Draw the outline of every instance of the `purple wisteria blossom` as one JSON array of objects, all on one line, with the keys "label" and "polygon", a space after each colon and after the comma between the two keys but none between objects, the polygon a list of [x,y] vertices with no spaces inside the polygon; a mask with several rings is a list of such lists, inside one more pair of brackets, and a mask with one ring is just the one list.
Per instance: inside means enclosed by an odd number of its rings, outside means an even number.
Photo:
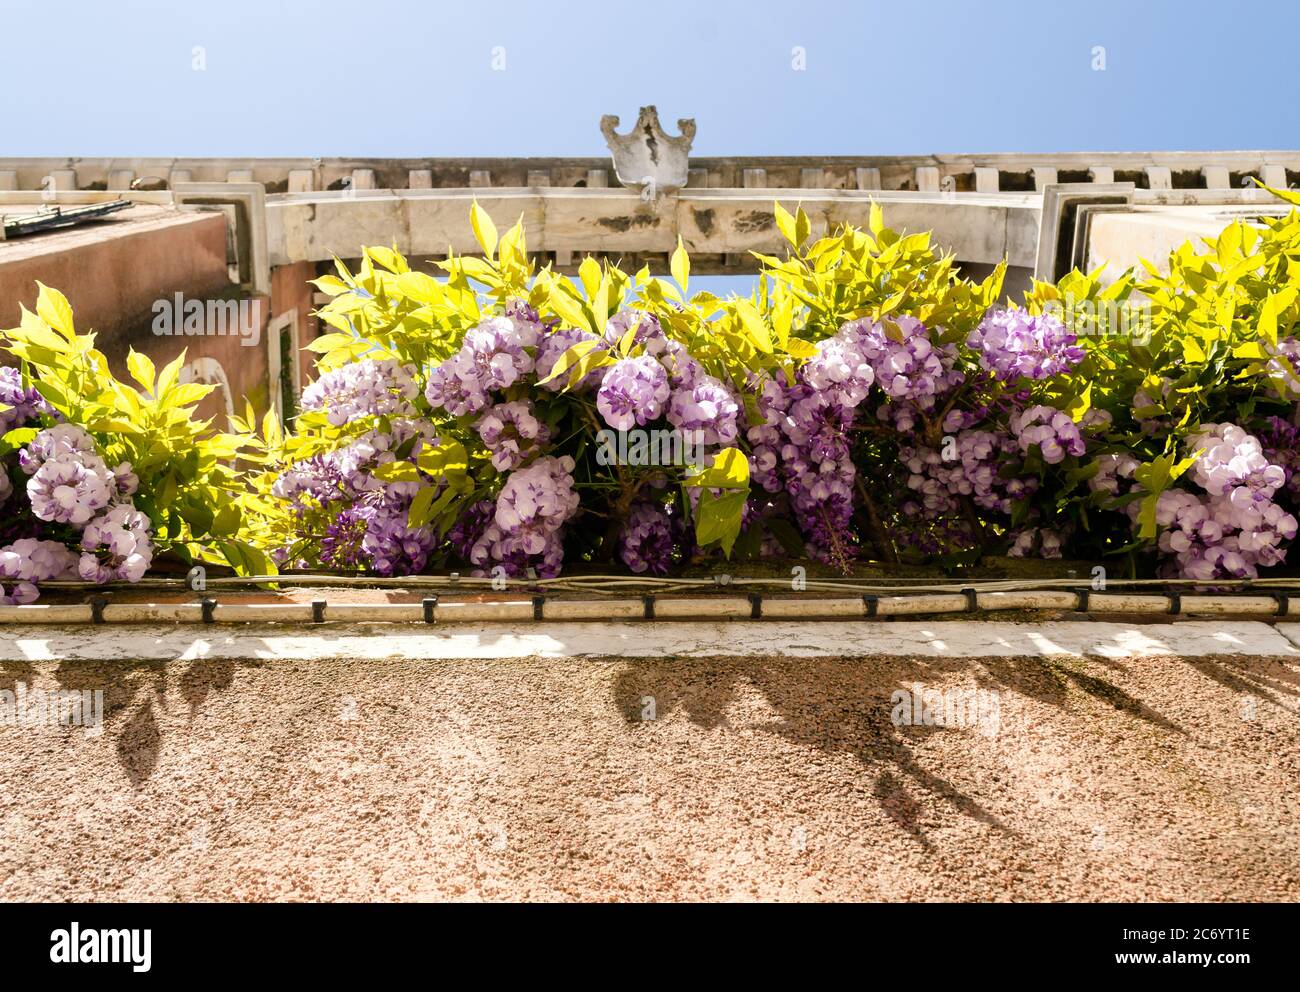
[{"label": "purple wisteria blossom", "polygon": [[53,414],[53,410],[34,387],[23,388],[21,372],[14,367],[0,367],[0,435],[24,425],[38,416]]},{"label": "purple wisteria blossom", "polygon": [[682,432],[699,432],[703,445],[733,445],[738,435],[739,405],[731,392],[717,378],[700,373],[689,388],[678,388],[673,391],[667,413],[667,420]]},{"label": "purple wisteria blossom", "polygon": [[[600,340],[594,334],[578,329],[564,329],[555,331],[542,337],[538,346],[536,361],[536,374],[539,382],[549,377],[564,354],[571,348],[581,343]],[[589,372],[573,388],[573,392],[583,392],[598,387],[606,369],[598,368]],[[562,374],[542,384],[542,388],[555,393],[565,389],[568,383],[568,374]],[[603,350],[602,345],[595,350]]]},{"label": "purple wisteria blossom", "polygon": [[674,544],[673,519],[662,505],[648,500],[636,503],[632,508],[621,532],[619,546],[619,557],[632,572],[661,576],[667,574],[672,558]]},{"label": "purple wisteria blossom", "polygon": [[1264,373],[1274,382],[1281,395],[1289,399],[1300,400],[1300,338],[1288,337],[1278,339],[1276,346],[1266,345],[1269,359]]},{"label": "purple wisteria blossom", "polygon": [[153,552],[149,518],[129,504],[121,504],[113,506],[86,525],[82,535],[81,547],[83,551],[77,566],[80,577],[87,581],[102,583],[115,579],[137,582],[142,578],[152,562]]},{"label": "purple wisteria blossom", "polygon": [[476,428],[483,442],[491,452],[491,463],[498,471],[507,472],[517,468],[538,451],[540,446],[550,439],[550,431],[536,417],[532,403],[527,400],[494,405],[477,421]]},{"label": "purple wisteria blossom", "polygon": [[415,412],[411,402],[419,392],[410,372],[391,359],[380,360],[365,360],[351,363],[321,376],[302,392],[302,408],[306,411],[325,411],[330,425],[341,426],[359,418],[369,416],[409,416]]},{"label": "purple wisteria blossom", "polygon": [[469,557],[472,563],[486,569],[501,564],[510,575],[522,575],[530,565],[535,566],[539,575],[549,577],[558,573],[563,557],[561,528],[579,507],[579,496],[573,488],[574,461],[568,457],[546,456],[510,475],[497,499],[492,521],[472,547]]},{"label": "purple wisteria blossom", "polygon": [[72,424],[60,424],[41,431],[19,453],[19,465],[27,475],[34,475],[46,460],[78,461],[87,456],[98,458],[97,449],[93,438],[82,428]]},{"label": "purple wisteria blossom", "polygon": [[85,525],[96,512],[108,506],[116,491],[116,478],[97,455],[82,454],[77,458],[49,458],[43,461],[27,484],[27,491],[33,513],[42,520],[79,526]]},{"label": "purple wisteria blossom", "polygon": [[925,513],[934,516],[959,512],[961,496],[969,497],[975,506],[994,512],[1009,514],[1015,502],[1024,499],[1036,491],[1039,482],[1035,477],[1014,475],[1004,479],[1001,473],[1001,466],[1016,459],[1020,451],[1015,441],[1003,433],[986,430],[967,430],[954,435],[950,458],[944,459],[944,452],[922,446],[901,448],[900,458],[909,471],[908,488],[917,493]]},{"label": "purple wisteria blossom", "polygon": [[670,386],[665,368],[654,358],[647,356],[621,360],[607,369],[597,396],[597,407],[607,425],[616,430],[627,430],[635,426],[641,426],[660,417],[670,397]]},{"label": "purple wisteria blossom", "polygon": [[1069,415],[1052,407],[1037,405],[1029,408],[1013,416],[1010,421],[1010,430],[1015,436],[1021,452],[1027,454],[1037,445],[1046,464],[1059,464],[1067,455],[1082,456],[1086,449],[1086,444],[1079,427]]},{"label": "purple wisteria blossom", "polygon": [[901,316],[878,322],[865,320],[849,323],[840,333],[851,339],[855,338],[859,348],[873,369],[875,382],[890,400],[910,400],[926,411],[933,406],[936,397],[964,381],[964,375],[955,369],[957,353],[954,345],[933,345],[928,328],[914,317]]},{"label": "purple wisteria blossom", "polygon": [[544,330],[543,326],[520,311],[520,316],[489,317],[467,333],[460,349],[430,373],[425,396],[433,407],[445,409],[452,417],[478,412],[490,403],[489,394],[509,387],[535,368],[531,350],[536,348]]},{"label": "purple wisteria blossom", "polygon": [[1005,382],[1021,378],[1040,380],[1067,372],[1084,359],[1085,351],[1076,344],[1077,338],[1056,318],[1049,314],[1034,315],[1022,310],[998,310],[989,312],[980,325],[968,336],[967,345],[978,353],[980,364]]}]

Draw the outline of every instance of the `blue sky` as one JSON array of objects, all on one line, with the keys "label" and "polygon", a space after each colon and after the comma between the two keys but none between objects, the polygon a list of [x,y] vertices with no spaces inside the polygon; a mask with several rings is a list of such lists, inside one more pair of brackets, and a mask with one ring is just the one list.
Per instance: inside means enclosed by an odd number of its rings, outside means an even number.
[{"label": "blue sky", "polygon": [[[1200,0],[1093,0],[1089,3],[927,0],[923,3],[798,0],[606,2],[393,2],[389,0],[192,0],[188,2],[0,0],[0,155],[581,156],[605,154],[597,123],[602,112],[619,114],[626,129],[642,103],[657,103],[666,125],[685,115],[697,118],[697,155],[898,154],[935,152],[1281,148],[1295,145],[1300,119],[1291,54],[1300,32],[1300,5],[1291,0],[1236,7]],[[1095,71],[1094,47],[1105,47],[1105,70]],[[195,46],[204,49],[205,70],[193,69]],[[793,69],[796,45],[804,49],[806,69]],[[504,50],[505,70],[492,69],[497,48]]]}]

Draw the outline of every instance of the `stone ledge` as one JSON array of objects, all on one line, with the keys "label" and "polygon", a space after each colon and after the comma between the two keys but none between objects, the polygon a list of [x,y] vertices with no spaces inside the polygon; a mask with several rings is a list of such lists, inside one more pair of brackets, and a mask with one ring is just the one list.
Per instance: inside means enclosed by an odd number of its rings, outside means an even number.
[{"label": "stone ledge", "polygon": [[94,627],[7,626],[0,647],[0,661],[100,660],[104,661],[385,659],[418,660],[547,657],[703,658],[717,656],[750,657],[779,655],[795,657],[907,656],[960,658],[1060,656],[1118,658],[1161,656],[1192,657],[1236,655],[1300,659],[1300,624],[1274,625],[1258,622],[1181,621],[1164,625],[1066,621],[1037,623],[951,621],[863,622],[714,622],[548,623],[545,627],[522,630],[511,624],[468,624],[414,633],[409,625],[370,624],[334,625],[319,632],[285,626],[263,625],[197,631],[172,625],[143,625],[109,631]]}]

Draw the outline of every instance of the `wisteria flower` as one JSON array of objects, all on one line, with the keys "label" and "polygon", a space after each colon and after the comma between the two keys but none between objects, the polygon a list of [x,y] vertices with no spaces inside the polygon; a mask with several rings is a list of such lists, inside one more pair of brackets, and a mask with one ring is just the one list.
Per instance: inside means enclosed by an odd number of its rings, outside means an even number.
[{"label": "wisteria flower", "polygon": [[635,426],[641,426],[660,417],[670,396],[670,387],[667,375],[662,365],[651,356],[622,359],[607,370],[597,395],[597,407],[607,424],[615,430],[627,430]]},{"label": "wisteria flower", "polygon": [[978,352],[980,364],[1005,382],[1022,377],[1037,380],[1048,378],[1068,371],[1084,359],[1085,351],[1076,344],[1077,338],[1056,318],[1049,314],[1033,315],[1021,310],[996,310],[988,313],[982,322],[967,338],[968,346]]},{"label": "wisteria flower", "polygon": [[1078,426],[1067,413],[1039,404],[1011,417],[1010,428],[1016,438],[1022,452],[1028,454],[1033,447],[1038,447],[1046,464],[1059,464],[1067,455],[1080,456],[1084,454],[1086,445]]},{"label": "wisteria flower", "polygon": [[137,582],[142,578],[152,562],[153,552],[149,518],[129,504],[117,504],[87,524],[83,531],[81,545],[83,553],[78,564],[78,573],[87,581],[102,583],[115,579]]},{"label": "wisteria flower", "polygon": [[24,425],[38,416],[53,414],[53,410],[34,387],[23,388],[21,371],[15,368],[5,366],[0,368],[0,435]]},{"label": "wisteria flower", "polygon": [[108,505],[116,489],[114,477],[97,457],[86,457],[86,462],[50,459],[43,462],[28,482],[27,489],[33,513],[41,519],[52,522],[79,525],[87,523],[95,513]]},{"label": "wisteria flower", "polygon": [[387,415],[408,416],[415,412],[411,402],[416,397],[418,390],[410,372],[391,359],[379,360],[365,360],[351,363],[321,376],[302,392],[302,408],[307,411],[325,411],[330,425],[340,426],[362,417]]}]

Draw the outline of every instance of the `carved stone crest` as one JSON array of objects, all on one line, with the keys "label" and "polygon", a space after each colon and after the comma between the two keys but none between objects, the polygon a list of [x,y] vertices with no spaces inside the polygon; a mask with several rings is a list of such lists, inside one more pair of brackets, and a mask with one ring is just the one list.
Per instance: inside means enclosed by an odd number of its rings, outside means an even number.
[{"label": "carved stone crest", "polygon": [[626,136],[615,133],[620,118],[612,114],[601,117],[600,127],[612,155],[615,172],[620,183],[630,189],[643,190],[649,186],[655,194],[685,187],[688,176],[688,156],[696,131],[694,119],[679,119],[677,125],[681,133],[677,138],[667,135],[660,124],[656,107],[649,105],[640,108],[639,116],[632,130]]}]

